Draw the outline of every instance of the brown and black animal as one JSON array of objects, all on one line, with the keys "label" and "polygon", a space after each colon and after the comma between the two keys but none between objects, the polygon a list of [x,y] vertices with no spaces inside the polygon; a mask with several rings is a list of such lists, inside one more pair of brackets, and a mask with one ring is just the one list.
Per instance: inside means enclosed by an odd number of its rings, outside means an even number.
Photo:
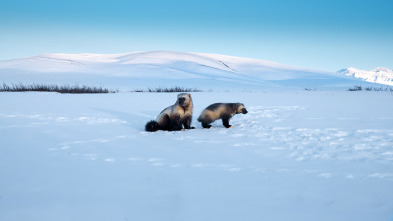
[{"label": "brown and black animal", "polygon": [[232,128],[232,125],[229,124],[229,120],[236,114],[241,114],[239,113],[247,114],[248,112],[245,107],[244,104],[240,103],[214,103],[204,109],[198,119],[198,121],[202,123],[202,127],[205,128],[209,128],[211,127],[211,123],[218,119],[222,119],[223,125],[227,128]]},{"label": "brown and black animal", "polygon": [[148,122],[145,126],[145,131],[153,132],[159,130],[175,131],[182,130],[184,124],[184,129],[194,129],[195,127],[190,126],[192,120],[193,108],[193,104],[192,99],[190,94],[186,93],[181,93],[177,95],[177,100],[175,104],[168,107],[163,110],[158,116],[156,120],[152,120]]}]

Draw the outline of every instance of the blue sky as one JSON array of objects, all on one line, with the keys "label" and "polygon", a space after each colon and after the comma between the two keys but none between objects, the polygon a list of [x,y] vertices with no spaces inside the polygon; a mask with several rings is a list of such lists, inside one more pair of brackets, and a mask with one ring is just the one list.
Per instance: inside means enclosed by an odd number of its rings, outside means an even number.
[{"label": "blue sky", "polygon": [[142,0],[138,1],[114,0],[105,1],[101,0],[90,1],[70,0],[65,1],[47,0],[0,0],[0,60],[26,57],[48,52],[77,53],[117,53],[137,51],[164,50],[213,53],[263,59],[296,66],[329,71],[333,71],[350,66],[362,69],[370,69],[381,66],[393,69],[393,1],[387,0],[362,1],[350,0],[323,0],[319,1],[303,0],[278,0],[274,1],[254,0],[231,1],[227,0],[200,0],[196,1],[176,0]]}]

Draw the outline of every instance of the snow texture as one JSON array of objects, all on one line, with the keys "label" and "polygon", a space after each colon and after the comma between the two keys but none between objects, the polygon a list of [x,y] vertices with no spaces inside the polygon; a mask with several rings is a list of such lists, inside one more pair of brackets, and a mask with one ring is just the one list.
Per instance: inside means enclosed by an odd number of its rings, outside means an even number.
[{"label": "snow texture", "polygon": [[[76,221],[95,220],[256,220],[392,220],[393,216],[393,109],[392,94],[388,92],[304,91],[290,92],[192,93],[194,101],[194,117],[192,125],[197,129],[177,132],[144,132],[144,123],[155,118],[161,110],[175,101],[176,93],[126,93],[91,95],[69,95],[53,93],[0,93],[1,104],[0,117],[0,220],[72,220]],[[205,107],[214,102],[238,102],[244,103],[250,113],[233,116],[231,123],[235,128],[225,129],[219,121],[213,123],[212,129],[203,129],[196,118]]]}]

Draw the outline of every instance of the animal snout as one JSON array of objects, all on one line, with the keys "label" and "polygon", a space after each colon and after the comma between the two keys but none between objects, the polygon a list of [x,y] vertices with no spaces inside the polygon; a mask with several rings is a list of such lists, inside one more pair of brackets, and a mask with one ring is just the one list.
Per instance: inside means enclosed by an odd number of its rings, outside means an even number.
[{"label": "animal snout", "polygon": [[181,106],[185,101],[185,98],[179,98],[178,101]]},{"label": "animal snout", "polygon": [[244,108],[242,108],[242,112],[243,114],[247,114],[249,112]]}]

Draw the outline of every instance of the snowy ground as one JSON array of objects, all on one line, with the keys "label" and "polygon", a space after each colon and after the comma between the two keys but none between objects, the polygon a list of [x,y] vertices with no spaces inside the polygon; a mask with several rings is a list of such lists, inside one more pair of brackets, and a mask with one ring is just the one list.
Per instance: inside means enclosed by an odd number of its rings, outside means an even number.
[{"label": "snowy ground", "polygon": [[[163,108],[174,103],[176,94],[140,93],[128,93],[89,95],[70,95],[51,93],[0,93],[0,220],[38,220],[71,220],[75,221],[98,220],[183,220],[187,221],[248,220],[393,220],[393,95],[388,92],[340,92],[304,91],[252,93],[192,93],[194,101],[194,117],[193,124],[198,129],[180,132],[164,132],[148,133],[143,131],[145,122],[154,118]],[[246,115],[237,115],[230,121],[234,128],[226,129],[218,122],[214,123],[212,129],[202,129],[196,120],[202,109],[214,102],[238,102],[244,103],[250,112]]]}]

